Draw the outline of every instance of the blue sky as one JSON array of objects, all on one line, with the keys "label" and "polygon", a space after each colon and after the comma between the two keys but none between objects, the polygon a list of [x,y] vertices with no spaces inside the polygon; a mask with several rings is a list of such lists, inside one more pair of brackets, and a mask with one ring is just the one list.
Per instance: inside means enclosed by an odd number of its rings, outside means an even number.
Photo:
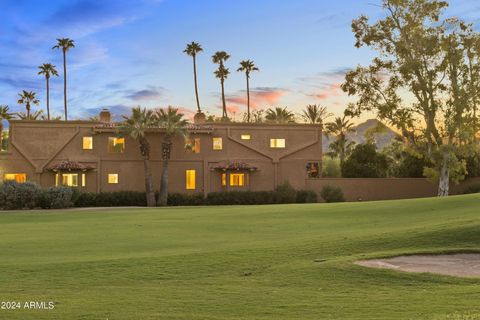
[{"label": "blue sky", "polygon": [[[339,88],[345,72],[359,64],[368,64],[372,56],[370,50],[353,48],[354,38],[350,28],[351,20],[365,13],[373,19],[381,18],[380,0],[244,0],[240,1],[208,0],[0,0],[0,104],[7,104],[15,111],[23,110],[16,102],[18,93],[23,89],[36,91],[41,101],[39,108],[45,108],[45,80],[37,74],[39,64],[52,62],[62,74],[61,52],[50,50],[59,36],[75,39],[76,47],[68,54],[69,108],[70,118],[84,118],[98,113],[101,108],[110,108],[114,114],[127,113],[132,106],[140,105],[151,108],[172,105],[180,108],[189,116],[195,109],[195,102],[191,58],[182,53],[188,42],[195,41],[202,44],[205,51],[198,56],[198,76],[201,105],[208,113],[220,115],[220,85],[213,75],[215,67],[211,62],[211,56],[215,51],[224,50],[232,55],[227,65],[232,73],[225,84],[228,109],[237,116],[245,110],[245,80],[243,75],[235,71],[240,60],[253,59],[261,71],[252,75],[251,83],[254,108],[286,106],[298,113],[307,104],[323,104],[336,114],[341,113],[349,100]],[[457,15],[477,25],[480,11],[478,0],[451,0],[447,15]],[[63,115],[63,83],[61,77],[51,80],[51,106],[55,115]]]}]

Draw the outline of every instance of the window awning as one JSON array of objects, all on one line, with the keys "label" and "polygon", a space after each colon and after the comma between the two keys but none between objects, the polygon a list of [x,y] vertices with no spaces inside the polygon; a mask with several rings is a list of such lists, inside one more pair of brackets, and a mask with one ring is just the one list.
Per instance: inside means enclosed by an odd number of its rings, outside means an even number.
[{"label": "window awning", "polygon": [[219,163],[212,168],[212,170],[217,171],[256,171],[259,169],[258,168],[254,166],[244,162],[238,161],[231,161],[227,162],[223,162]]},{"label": "window awning", "polygon": [[90,170],[95,169],[95,166],[91,166],[93,165],[74,161],[67,160],[50,166],[45,170],[47,170],[55,172],[74,171],[86,171]]}]

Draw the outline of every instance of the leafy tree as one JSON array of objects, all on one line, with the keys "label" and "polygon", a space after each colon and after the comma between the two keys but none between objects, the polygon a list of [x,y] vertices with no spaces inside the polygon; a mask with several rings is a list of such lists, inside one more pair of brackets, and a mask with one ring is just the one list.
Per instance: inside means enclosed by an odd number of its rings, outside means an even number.
[{"label": "leafy tree", "polygon": [[368,143],[364,144],[358,144],[354,149],[348,159],[341,165],[342,177],[351,178],[379,178],[387,176],[388,164],[387,157],[383,154],[377,152],[375,144]]},{"label": "leafy tree", "polygon": [[349,142],[347,139],[347,133],[355,131],[354,124],[350,121],[346,115],[342,117],[338,117],[333,120],[325,125],[326,133],[328,135],[334,135],[337,139],[329,145],[330,155],[339,157],[341,167],[344,162],[347,156],[354,146],[354,142]]},{"label": "leafy tree", "polygon": [[197,107],[197,112],[201,114],[201,109],[199,99],[197,81],[196,60],[196,58],[197,54],[203,51],[203,49],[200,44],[197,43],[192,41],[191,43],[187,45],[186,49],[183,52],[192,57],[193,62],[194,80],[195,92]]},{"label": "leafy tree", "polygon": [[291,112],[287,110],[287,107],[282,108],[278,107],[275,108],[271,108],[267,109],[265,117],[266,121],[272,123],[284,124],[287,123],[294,123],[295,121],[295,115]]},{"label": "leafy tree", "polygon": [[39,105],[40,101],[36,98],[36,93],[32,91],[28,91],[24,90],[22,92],[18,94],[19,98],[18,100],[18,104],[23,105],[25,105],[27,113],[26,114],[26,120],[30,120],[31,119],[30,114],[31,108],[31,104],[38,105]]},{"label": "leafy tree", "polygon": [[320,124],[324,123],[325,120],[333,115],[332,113],[329,113],[326,107],[314,104],[315,105],[307,105],[301,116],[305,122],[312,124]]},{"label": "leafy tree", "polygon": [[46,100],[47,110],[47,120],[50,120],[50,105],[49,100],[50,102],[49,95],[49,80],[51,76],[57,76],[58,78],[58,73],[55,66],[49,63],[45,63],[38,67],[40,70],[37,75],[44,75],[46,80],[46,94],[47,102]]},{"label": "leafy tree", "polygon": [[157,120],[157,126],[163,131],[162,152],[162,163],[163,163],[161,176],[160,191],[157,205],[162,206],[167,205],[168,193],[168,167],[174,138],[180,136],[186,139],[187,135],[187,120],[183,119],[184,115],[178,112],[178,109],[169,107],[166,109],[161,109],[156,112]]},{"label": "leafy tree", "polygon": [[237,72],[244,72],[246,76],[247,96],[247,122],[250,122],[250,90],[249,85],[250,73],[254,71],[259,71],[259,70],[255,65],[253,61],[249,60],[244,60],[240,62],[240,66],[237,70]]},{"label": "leafy tree", "polygon": [[368,46],[378,53],[368,68],[360,66],[347,74],[342,89],[350,95],[357,95],[360,99],[349,107],[349,114],[358,115],[365,111],[375,112],[380,120],[386,121],[397,128],[402,134],[406,143],[434,164],[423,171],[425,175],[439,181],[438,196],[447,196],[449,191],[449,181],[459,181],[465,176],[465,163],[457,157],[469,138],[476,135],[476,107],[478,96],[477,87],[472,88],[472,83],[478,83],[479,69],[475,62],[479,58],[478,45],[479,36],[471,27],[455,18],[445,19],[442,14],[448,3],[437,0],[382,0],[385,17],[371,25],[367,16],[362,16],[352,22],[352,28],[356,38],[356,47]]},{"label": "leafy tree", "polygon": [[3,138],[3,128],[4,130],[3,122],[4,120],[8,120],[12,119],[13,115],[14,114],[10,113],[9,108],[7,105],[0,105],[0,150],[2,150],[3,144],[2,142]]},{"label": "leafy tree", "polygon": [[124,121],[121,124],[119,130],[122,135],[131,137],[139,143],[140,152],[143,158],[144,162],[145,187],[146,193],[147,206],[152,207],[156,206],[155,193],[153,187],[152,174],[150,164],[150,156],[151,146],[147,136],[147,131],[152,128],[155,127],[156,121],[153,111],[144,109],[137,107],[132,109],[132,113],[129,117],[123,116]]},{"label": "leafy tree", "polygon": [[64,80],[64,106],[65,120],[68,120],[67,95],[67,76],[66,59],[66,55],[69,50],[75,47],[74,40],[72,40],[68,38],[59,38],[56,45],[51,48],[54,49],[60,49],[62,50],[63,58]]},{"label": "leafy tree", "polygon": [[226,106],[225,94],[224,89],[224,83],[226,78],[227,80],[229,73],[229,69],[224,66],[225,61],[229,59],[230,55],[224,51],[217,51],[212,57],[212,62],[219,65],[217,70],[215,71],[214,72],[215,76],[220,80],[221,84],[222,106],[222,116],[223,120],[228,120],[228,116]]}]

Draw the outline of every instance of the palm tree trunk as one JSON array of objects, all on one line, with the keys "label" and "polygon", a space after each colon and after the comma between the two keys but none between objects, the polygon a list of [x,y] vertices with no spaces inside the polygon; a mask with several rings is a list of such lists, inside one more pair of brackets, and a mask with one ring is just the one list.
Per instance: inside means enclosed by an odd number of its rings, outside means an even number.
[{"label": "palm tree trunk", "polygon": [[249,124],[250,120],[250,103],[249,86],[249,76],[247,72],[246,74],[247,90],[247,121]]},{"label": "palm tree trunk", "polygon": [[27,101],[26,105],[27,115],[27,120],[30,120],[30,105]]},{"label": "palm tree trunk", "polygon": [[147,202],[147,206],[150,207],[154,207],[156,203],[154,190],[153,188],[152,175],[150,167],[150,163],[149,158],[150,157],[146,156],[144,158],[145,182],[146,194]]},{"label": "palm tree trunk", "polygon": [[67,78],[66,59],[66,52],[67,51],[63,50],[63,59],[64,77],[64,108],[65,118],[66,122],[68,120],[67,107]]},{"label": "palm tree trunk", "polygon": [[197,57],[193,56],[193,60],[194,74],[194,79],[195,91],[197,106],[197,110],[199,114],[201,111],[199,100],[198,90],[197,81],[196,63],[196,58]]},{"label": "palm tree trunk", "polygon": [[222,78],[221,82],[222,98],[223,109],[222,112],[222,116],[225,120],[226,119],[228,118],[226,106],[226,103],[224,91],[224,81]]},{"label": "palm tree trunk", "polygon": [[50,78],[46,77],[46,87],[47,93],[46,91],[47,97],[47,119],[50,120],[50,116],[49,99],[49,79]]},{"label": "palm tree trunk", "polygon": [[2,119],[0,119],[0,151],[3,151],[3,126]]},{"label": "palm tree trunk", "polygon": [[162,143],[162,161],[163,159],[161,178],[159,197],[157,203],[158,206],[166,206],[168,201],[168,168],[170,156],[171,148],[171,143],[170,141],[166,141]]}]

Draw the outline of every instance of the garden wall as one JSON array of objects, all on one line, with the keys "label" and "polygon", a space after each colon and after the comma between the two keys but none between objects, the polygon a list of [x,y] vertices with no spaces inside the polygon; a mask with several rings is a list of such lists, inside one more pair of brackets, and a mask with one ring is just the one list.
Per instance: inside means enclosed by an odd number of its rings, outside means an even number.
[{"label": "garden wall", "polygon": [[[318,192],[326,185],[336,186],[342,189],[346,201],[362,201],[385,200],[414,198],[433,197],[437,195],[437,185],[424,178],[323,178],[319,179],[306,179],[306,189]],[[450,194],[461,194],[465,188],[473,184],[480,184],[480,177],[464,181],[457,185],[453,184],[451,186]]]}]

